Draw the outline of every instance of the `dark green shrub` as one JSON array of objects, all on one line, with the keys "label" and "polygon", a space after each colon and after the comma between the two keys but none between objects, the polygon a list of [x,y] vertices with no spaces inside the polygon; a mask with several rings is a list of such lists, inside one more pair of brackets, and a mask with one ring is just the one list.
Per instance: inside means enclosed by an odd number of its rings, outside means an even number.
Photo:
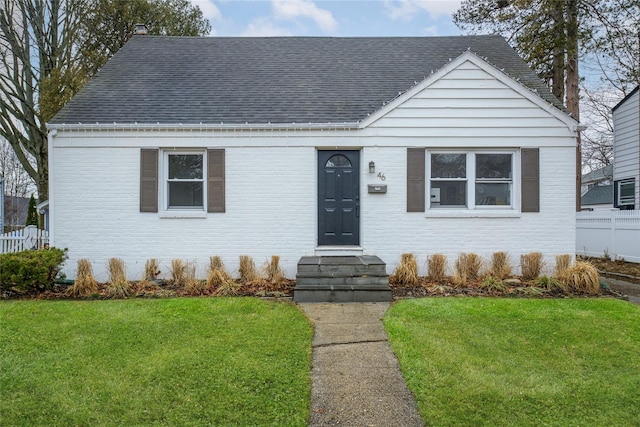
[{"label": "dark green shrub", "polygon": [[13,290],[29,293],[38,292],[51,289],[63,265],[67,258],[67,249],[50,248],[41,250],[32,250],[14,253],[0,254],[0,291],[5,292]]},{"label": "dark green shrub", "polygon": [[28,226],[33,225],[38,226],[38,214],[36,206],[36,201],[33,194],[32,194],[29,202],[27,214],[26,226]]}]

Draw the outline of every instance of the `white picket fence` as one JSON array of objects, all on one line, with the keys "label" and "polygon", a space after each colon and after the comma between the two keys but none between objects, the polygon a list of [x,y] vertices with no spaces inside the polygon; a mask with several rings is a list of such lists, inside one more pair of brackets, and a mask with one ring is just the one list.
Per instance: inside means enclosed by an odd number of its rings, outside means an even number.
[{"label": "white picket fence", "polygon": [[608,256],[612,259],[623,259],[630,262],[640,263],[640,211],[636,210],[622,211],[613,210],[609,211],[601,211],[581,212],[577,213],[576,222],[576,253],[580,255],[598,257]]},{"label": "white picket fence", "polygon": [[3,234],[0,235],[0,253],[18,252],[26,250],[43,248],[49,241],[49,235],[48,231],[39,229],[35,226],[27,226],[26,228]]}]

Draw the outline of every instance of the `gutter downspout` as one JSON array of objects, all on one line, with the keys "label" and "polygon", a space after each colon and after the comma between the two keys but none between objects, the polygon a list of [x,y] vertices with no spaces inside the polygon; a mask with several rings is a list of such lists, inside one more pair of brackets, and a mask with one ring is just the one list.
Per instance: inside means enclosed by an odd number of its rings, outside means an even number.
[{"label": "gutter downspout", "polygon": [[55,206],[54,163],[53,159],[54,155],[54,140],[57,134],[57,129],[51,129],[48,134],[48,170],[49,192],[49,247],[55,247]]}]

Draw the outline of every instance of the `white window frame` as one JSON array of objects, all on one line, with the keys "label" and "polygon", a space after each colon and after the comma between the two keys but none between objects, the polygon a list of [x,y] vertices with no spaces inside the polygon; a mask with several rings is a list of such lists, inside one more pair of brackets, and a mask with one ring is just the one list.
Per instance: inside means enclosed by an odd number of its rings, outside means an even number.
[{"label": "white window frame", "polygon": [[[202,213],[206,215],[207,205],[207,153],[205,149],[168,150],[162,150],[162,179],[161,183],[162,193],[162,211],[171,214],[178,212],[200,216]],[[169,155],[201,155],[203,164],[202,167],[203,171],[201,180],[169,180]],[[169,182],[195,182],[202,182],[202,206],[196,206],[190,207],[186,206],[174,207],[169,207]]]},{"label": "white window frame", "polygon": [[[617,181],[616,185],[618,186],[617,191],[617,200],[616,206],[635,206],[635,197],[636,191],[635,184],[635,178],[631,178],[629,179],[625,179]],[[630,198],[624,199],[622,197],[622,185],[633,185],[633,190],[632,194]]]},{"label": "white window frame", "polygon": [[[488,150],[484,149],[446,149],[427,149],[425,173],[426,183],[426,198],[427,210],[430,216],[458,212],[462,213],[479,212],[501,212],[505,213],[518,211],[519,202],[519,179],[520,175],[519,164],[519,151],[515,149]],[[466,181],[466,206],[436,207],[432,207],[431,202],[431,181]],[[476,154],[507,154],[511,155],[511,180],[501,179],[492,180],[490,179],[482,179],[478,180],[476,177]],[[438,178],[431,178],[431,154],[466,154],[466,178],[454,178],[450,179]],[[475,187],[476,183],[508,183],[510,192],[510,205],[476,205],[475,194],[476,190]]]}]

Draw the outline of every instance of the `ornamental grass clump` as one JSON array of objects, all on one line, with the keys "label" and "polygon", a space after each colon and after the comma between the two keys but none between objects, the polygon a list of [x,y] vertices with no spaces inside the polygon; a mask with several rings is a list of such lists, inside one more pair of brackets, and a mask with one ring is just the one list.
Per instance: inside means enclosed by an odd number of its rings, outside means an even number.
[{"label": "ornamental grass clump", "polygon": [[279,256],[274,255],[271,256],[271,260],[266,262],[263,269],[265,278],[274,285],[278,285],[282,284],[285,278],[284,273],[279,264],[280,258]]},{"label": "ornamental grass clump", "polygon": [[468,285],[469,276],[467,258],[465,253],[461,253],[456,260],[454,266],[454,273],[452,277],[452,284],[456,287],[460,287]]},{"label": "ornamental grass clump", "polygon": [[245,255],[240,255],[239,274],[239,281],[242,283],[248,283],[256,280],[258,277],[255,264],[251,256]]},{"label": "ornamental grass clump", "polygon": [[417,262],[415,256],[411,253],[403,253],[401,257],[401,263],[397,266],[394,274],[398,283],[404,286],[414,286],[418,285],[418,269]]},{"label": "ornamental grass clump", "polygon": [[119,258],[110,258],[108,262],[108,267],[110,278],[109,284],[106,290],[108,298],[127,298],[132,292],[131,284],[127,281],[126,276],[125,261]]},{"label": "ornamental grass clump", "polygon": [[173,259],[171,262],[171,269],[170,267],[171,278],[175,286],[182,287],[185,285],[185,276],[186,264],[183,260],[179,259]]},{"label": "ornamental grass clump", "polygon": [[87,259],[78,259],[76,277],[73,285],[67,289],[66,294],[72,297],[86,297],[91,295],[97,293],[98,289],[97,283],[93,274],[91,262]]},{"label": "ornamental grass clump", "polygon": [[428,276],[430,281],[438,283],[443,282],[445,277],[446,271],[447,260],[445,255],[441,254],[432,254],[428,259],[427,263],[428,265]]},{"label": "ornamental grass clump", "polygon": [[557,255],[555,264],[553,277],[561,281],[566,281],[567,277],[567,272],[571,265],[572,256],[569,254],[564,254],[562,255]]},{"label": "ornamental grass clump", "polygon": [[218,256],[211,256],[210,260],[206,283],[209,288],[213,289],[222,285],[229,282],[234,282],[231,276],[226,269],[220,257]]},{"label": "ornamental grass clump", "polygon": [[521,255],[520,259],[521,263],[521,273],[523,281],[528,281],[535,280],[540,274],[542,269],[543,263],[543,257],[542,253],[538,252],[533,252]]},{"label": "ornamental grass clump", "polygon": [[572,266],[567,269],[565,282],[567,286],[571,291],[579,293],[585,293],[595,295],[600,293],[599,276],[596,268],[591,264],[584,261],[576,261]]},{"label": "ornamental grass clump", "polygon": [[490,275],[500,280],[503,280],[512,276],[512,268],[511,261],[509,255],[505,252],[496,252],[492,254]]},{"label": "ornamental grass clump", "polygon": [[459,287],[467,285],[469,281],[476,281],[480,276],[480,272],[483,263],[482,259],[479,255],[472,253],[469,254],[461,253],[456,260],[454,274],[452,280],[454,285]]},{"label": "ornamental grass clump", "polygon": [[196,270],[197,266],[195,262],[191,263],[186,263],[184,271],[184,290],[187,295],[191,295],[193,296],[206,294],[208,289],[206,282],[197,278]]},{"label": "ornamental grass clump", "polygon": [[145,279],[151,281],[157,280],[161,272],[159,268],[159,261],[155,258],[151,258],[146,261],[145,266]]},{"label": "ornamental grass clump", "polygon": [[479,288],[486,291],[490,293],[500,293],[505,292],[506,288],[508,288],[504,284],[500,278],[495,277],[491,275],[487,275],[479,284]]},{"label": "ornamental grass clump", "polygon": [[534,283],[536,287],[548,291],[560,291],[564,292],[568,289],[564,282],[555,277],[550,277],[546,275],[542,275],[536,279]]}]

